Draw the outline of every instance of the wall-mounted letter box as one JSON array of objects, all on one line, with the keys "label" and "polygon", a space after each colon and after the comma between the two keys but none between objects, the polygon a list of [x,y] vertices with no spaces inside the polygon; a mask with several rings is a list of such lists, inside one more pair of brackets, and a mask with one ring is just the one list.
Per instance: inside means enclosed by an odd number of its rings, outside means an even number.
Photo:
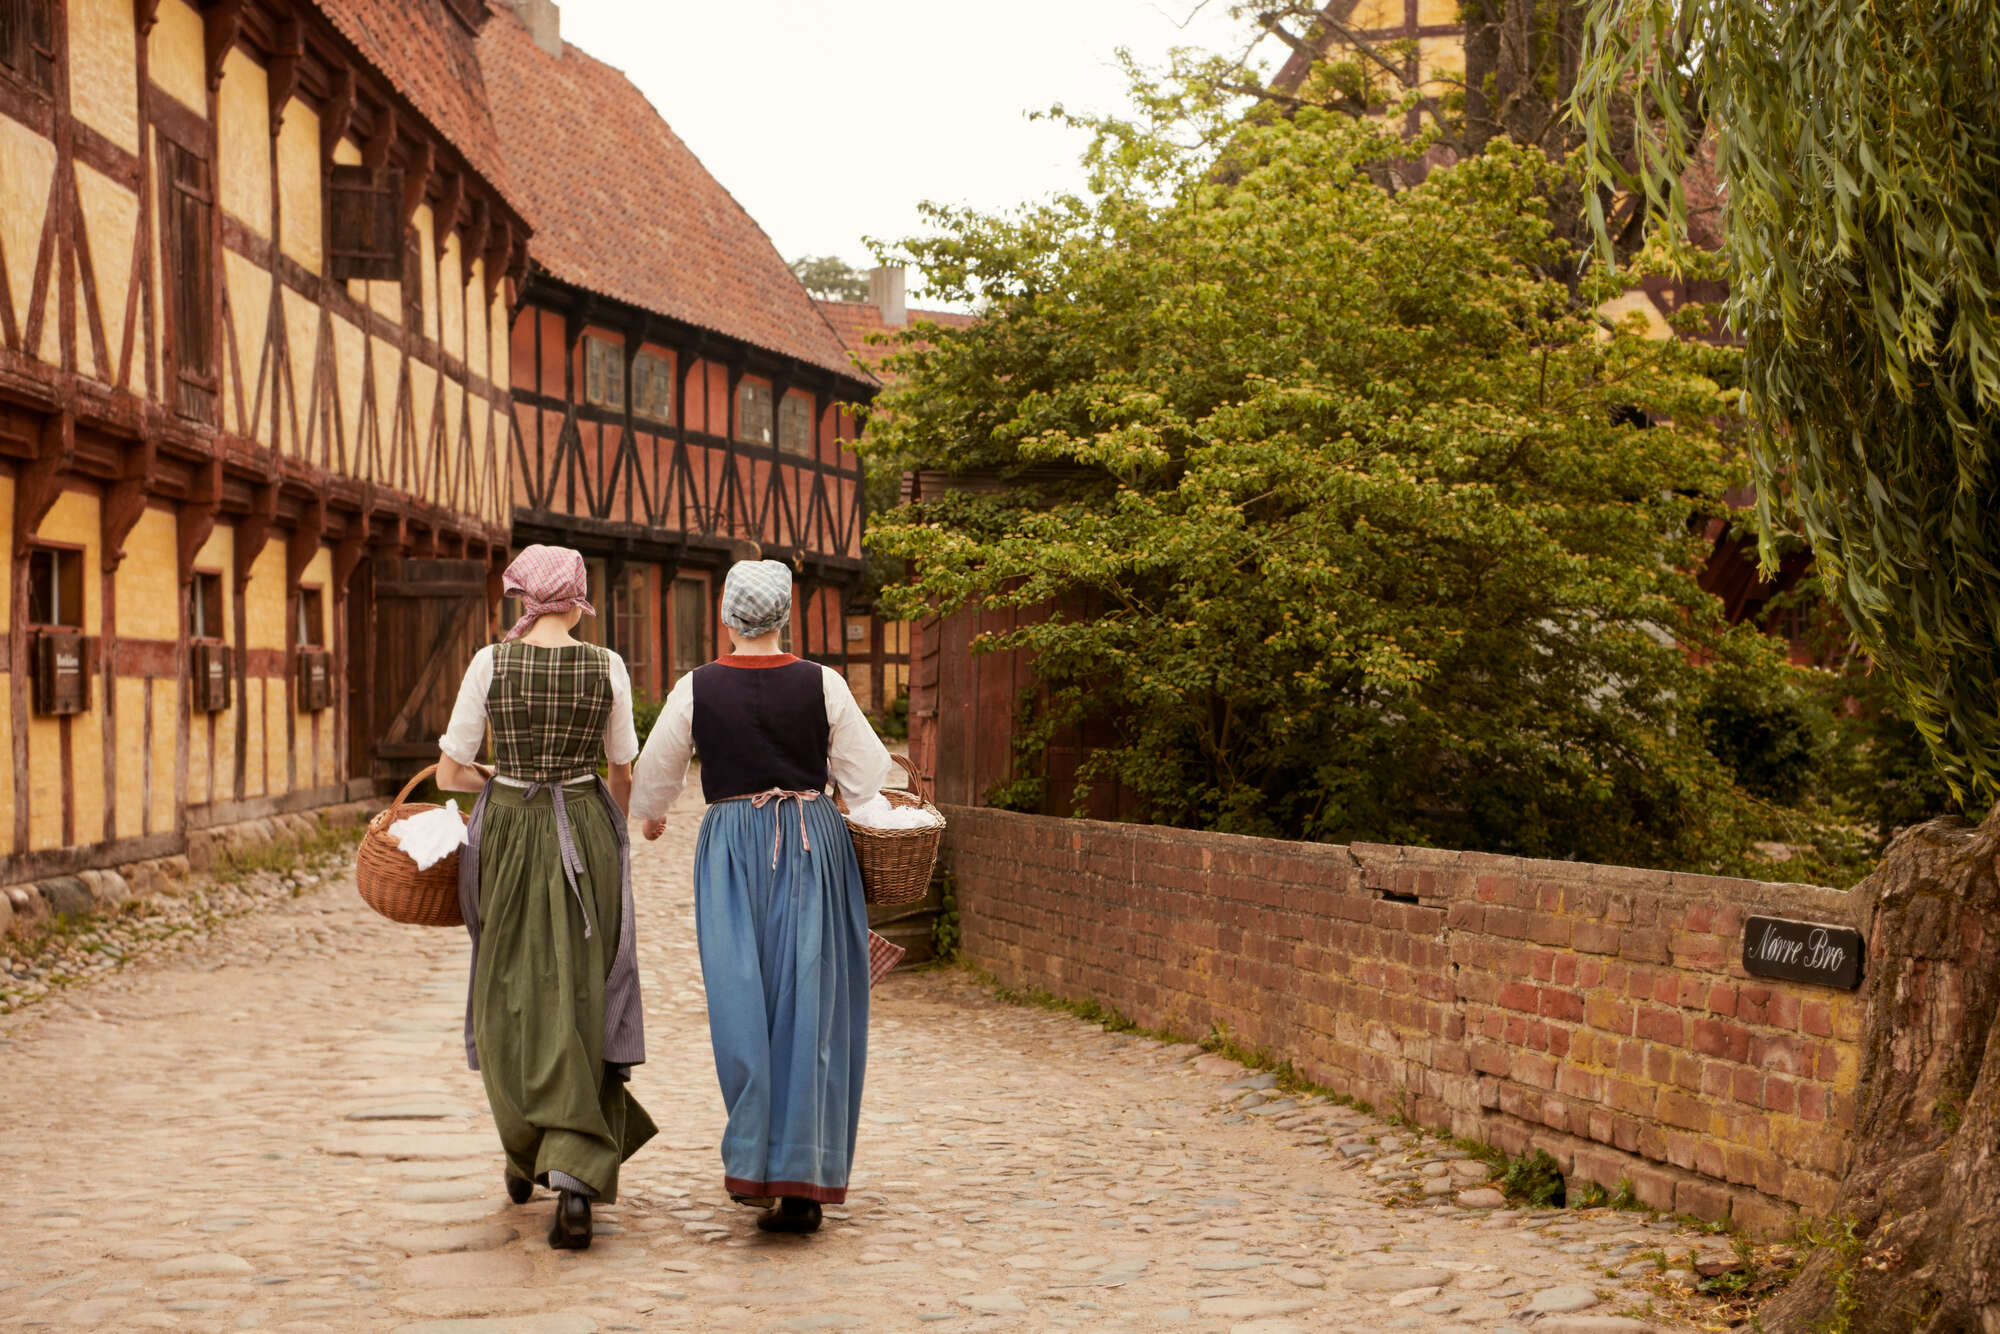
[{"label": "wall-mounted letter box", "polygon": [[76,631],[43,630],[36,633],[33,645],[33,702],[35,714],[45,716],[75,715],[86,712],[90,708],[91,641]]},{"label": "wall-mounted letter box", "polygon": [[299,710],[307,712],[319,712],[331,707],[332,699],[331,673],[332,669],[331,655],[326,649],[300,648],[297,652],[296,698]]},{"label": "wall-mounted letter box", "polygon": [[225,711],[231,706],[232,661],[229,646],[215,643],[198,643],[190,646],[190,689],[194,712],[211,713]]}]

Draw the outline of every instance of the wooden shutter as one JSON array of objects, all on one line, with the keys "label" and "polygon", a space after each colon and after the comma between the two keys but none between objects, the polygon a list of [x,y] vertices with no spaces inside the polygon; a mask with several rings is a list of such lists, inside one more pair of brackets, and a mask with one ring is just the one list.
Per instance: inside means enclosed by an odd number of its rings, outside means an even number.
[{"label": "wooden shutter", "polygon": [[165,188],[162,197],[166,236],[173,343],[172,351],[178,390],[176,408],[182,414],[212,425],[218,423],[219,357],[216,334],[216,292],[212,227],[213,198],[207,161],[163,137],[160,146]]},{"label": "wooden shutter", "polygon": [[405,277],[400,174],[391,170],[338,164],[331,167],[328,183],[330,231],[329,270],[333,280],[401,281]]},{"label": "wooden shutter", "polygon": [[43,94],[52,94],[54,86],[54,25],[53,0],[0,0],[0,67]]},{"label": "wooden shutter", "polygon": [[27,0],[27,33],[28,59],[24,73],[29,82],[45,93],[53,93],[55,52],[54,33],[54,0]]}]

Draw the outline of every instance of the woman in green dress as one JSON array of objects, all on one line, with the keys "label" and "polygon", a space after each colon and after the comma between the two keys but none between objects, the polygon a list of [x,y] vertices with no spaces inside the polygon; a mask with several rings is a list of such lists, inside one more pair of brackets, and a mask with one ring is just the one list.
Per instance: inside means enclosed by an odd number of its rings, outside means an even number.
[{"label": "woman in green dress", "polygon": [[[505,592],[522,600],[525,613],[500,644],[480,649],[466,673],[441,750],[438,784],[447,791],[478,792],[461,861],[460,898],[473,950],[466,1022],[467,1062],[481,1073],[504,1151],[507,1192],[516,1203],[527,1203],[535,1183],[559,1192],[548,1241],[558,1249],[583,1249],[591,1243],[591,1201],[614,1201],[621,1164],[656,1132],[654,1124],[628,1090],[629,1068],[644,1059],[625,813],[637,744],[628,674],[617,653],[573,639],[571,631],[590,607],[584,562],[574,550],[536,545],[526,548],[505,572]],[[495,766],[490,779],[475,761],[490,728]]]}]

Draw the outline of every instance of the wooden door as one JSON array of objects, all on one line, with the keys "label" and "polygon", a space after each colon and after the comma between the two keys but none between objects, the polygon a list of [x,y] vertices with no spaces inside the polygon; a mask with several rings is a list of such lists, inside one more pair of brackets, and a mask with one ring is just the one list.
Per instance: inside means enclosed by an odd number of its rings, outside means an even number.
[{"label": "wooden door", "polygon": [[487,568],[481,561],[390,558],[374,562],[372,573],[373,631],[370,657],[349,675],[368,682],[371,728],[366,771],[360,750],[356,750],[356,771],[378,779],[401,780],[438,757],[438,741],[448,723],[461,678],[474,653],[488,641]]}]

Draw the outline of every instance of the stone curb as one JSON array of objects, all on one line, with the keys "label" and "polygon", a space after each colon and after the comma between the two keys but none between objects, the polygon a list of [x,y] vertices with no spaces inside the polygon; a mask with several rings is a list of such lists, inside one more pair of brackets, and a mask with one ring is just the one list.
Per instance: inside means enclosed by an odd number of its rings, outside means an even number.
[{"label": "stone curb", "polygon": [[382,807],[381,801],[357,801],[188,832],[186,853],[131,863],[108,869],[91,869],[0,889],[0,937],[29,935],[41,931],[58,915],[77,917],[112,911],[127,901],[178,893],[192,875],[210,872],[229,855],[267,846],[286,837],[306,837],[327,827],[359,823]]}]

